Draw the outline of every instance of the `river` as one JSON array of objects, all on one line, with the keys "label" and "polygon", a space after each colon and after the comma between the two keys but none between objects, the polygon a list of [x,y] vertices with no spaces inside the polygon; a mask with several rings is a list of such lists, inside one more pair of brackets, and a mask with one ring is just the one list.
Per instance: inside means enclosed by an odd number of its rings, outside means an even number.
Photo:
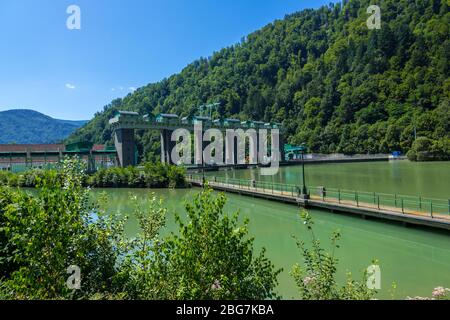
[{"label": "river", "polygon": [[[317,210],[309,210],[315,222],[315,233],[324,245],[328,246],[330,234],[338,229],[342,232],[341,247],[337,252],[339,263],[339,281],[344,282],[348,271],[358,278],[362,271],[369,266],[374,259],[378,259],[381,270],[381,288],[377,297],[402,299],[408,296],[429,296],[433,288],[439,286],[450,287],[450,236],[448,232],[415,227],[404,227],[398,224],[376,220],[365,220],[360,217]],[[446,199],[450,198],[450,162],[420,163],[412,163],[408,161],[397,161],[393,162],[381,162],[334,164],[312,164],[306,166],[306,180],[308,186],[322,186],[374,192],[396,193]],[[300,209],[292,205],[231,194],[228,194],[227,212],[240,211],[241,218],[248,217],[250,221],[250,235],[255,238],[255,246],[257,250],[264,246],[267,250],[267,255],[277,267],[285,269],[279,276],[278,292],[286,299],[299,298],[293,280],[289,273],[295,263],[301,262],[301,256],[293,236],[307,240],[308,235],[298,215]],[[165,205],[169,210],[167,225],[163,234],[176,230],[173,212],[184,213],[183,203],[190,200],[200,189],[194,188],[185,190],[169,190],[121,189],[95,190],[97,192],[106,191],[110,197],[109,205],[112,212],[130,213],[129,200],[131,194],[142,198],[153,192],[165,199]],[[240,178],[283,182],[292,184],[301,182],[301,166],[281,167],[277,176],[263,177],[258,175],[258,170],[235,170],[211,173],[207,174]],[[131,237],[139,231],[135,218],[130,218],[125,231]],[[397,288],[393,293],[391,288],[394,281]]]}]

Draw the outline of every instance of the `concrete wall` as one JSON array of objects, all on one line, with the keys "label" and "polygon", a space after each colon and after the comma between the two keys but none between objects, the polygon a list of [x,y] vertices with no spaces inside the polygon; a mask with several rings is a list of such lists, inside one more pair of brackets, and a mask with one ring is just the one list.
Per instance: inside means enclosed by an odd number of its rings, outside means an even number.
[{"label": "concrete wall", "polygon": [[171,130],[163,129],[160,134],[161,138],[161,162],[164,163],[170,164],[174,164],[171,157],[171,153],[176,144],[175,142],[171,140],[171,138],[173,131]]},{"label": "concrete wall", "polygon": [[134,129],[119,129],[115,131],[115,145],[117,152],[119,160],[119,166],[124,167],[136,165],[135,160],[135,144]]}]

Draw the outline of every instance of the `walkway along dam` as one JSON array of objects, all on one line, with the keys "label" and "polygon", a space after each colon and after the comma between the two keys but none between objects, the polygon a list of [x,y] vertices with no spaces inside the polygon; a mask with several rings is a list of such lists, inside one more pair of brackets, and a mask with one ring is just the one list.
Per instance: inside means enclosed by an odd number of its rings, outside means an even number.
[{"label": "walkway along dam", "polygon": [[192,185],[202,187],[206,185],[215,190],[233,193],[293,204],[306,208],[314,208],[325,209],[335,212],[360,215],[364,218],[371,217],[400,222],[404,224],[418,225],[446,230],[450,230],[450,200],[424,198],[391,194],[363,192],[337,189],[329,189],[322,187],[309,187],[309,197],[304,197],[301,193],[301,188],[294,185],[248,180],[213,177],[211,180],[206,180],[200,175],[187,174],[187,179]]}]

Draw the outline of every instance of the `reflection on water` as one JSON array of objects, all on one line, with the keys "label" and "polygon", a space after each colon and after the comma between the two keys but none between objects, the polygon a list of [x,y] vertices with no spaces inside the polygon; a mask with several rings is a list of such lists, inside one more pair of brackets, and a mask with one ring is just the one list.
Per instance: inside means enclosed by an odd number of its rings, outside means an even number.
[{"label": "reflection on water", "polygon": [[[407,161],[392,161],[390,162],[373,162],[330,164],[310,164],[305,166],[307,186],[324,186],[330,188],[336,188],[363,191],[418,196],[445,199],[450,199],[450,162],[435,162],[415,163]],[[302,175],[301,166],[281,167],[276,176],[259,176],[259,169],[221,171],[207,173],[211,175],[222,176],[238,179],[250,179],[300,185],[302,184]]]}]

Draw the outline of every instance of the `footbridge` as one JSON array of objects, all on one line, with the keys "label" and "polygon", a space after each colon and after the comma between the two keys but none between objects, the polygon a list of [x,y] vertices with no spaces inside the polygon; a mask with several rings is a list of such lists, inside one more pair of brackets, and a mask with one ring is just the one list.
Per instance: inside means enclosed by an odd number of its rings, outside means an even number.
[{"label": "footbridge", "polygon": [[295,185],[263,181],[236,179],[221,177],[203,177],[202,175],[188,174],[187,179],[192,185],[202,187],[206,184],[215,190],[238,194],[286,203],[290,203],[298,206],[323,209],[335,212],[358,215],[364,218],[375,218],[400,222],[404,224],[417,225],[450,230],[450,200],[392,194],[357,191],[322,187],[308,187],[307,195],[302,194],[301,188]]},{"label": "footbridge", "polygon": [[[162,113],[157,115],[149,114],[143,116],[136,112],[124,111],[118,111],[109,123],[114,133],[114,139],[120,166],[124,167],[136,165],[136,161],[135,130],[155,130],[160,132],[161,142],[161,162],[171,164],[175,163],[171,157],[171,152],[175,146],[176,142],[172,140],[172,133],[176,130],[181,128],[193,132],[198,124],[201,124],[202,134],[209,129],[217,129],[224,133],[228,130],[236,130],[241,129],[245,131],[249,129],[266,129],[270,130],[275,129],[279,130],[279,147],[284,145],[284,128],[278,123],[266,123],[258,121],[241,121],[237,119],[217,119],[213,120],[209,117],[197,116],[189,116],[181,118],[175,114],[166,114]],[[237,154],[237,143],[233,142],[232,150],[234,155],[232,161],[233,165],[243,165],[238,161]],[[259,152],[259,147],[262,142],[257,134],[256,152]],[[280,147],[279,152],[280,160],[284,160],[284,148]],[[202,153],[209,142],[202,143]],[[224,144],[225,150],[229,147]]]}]

